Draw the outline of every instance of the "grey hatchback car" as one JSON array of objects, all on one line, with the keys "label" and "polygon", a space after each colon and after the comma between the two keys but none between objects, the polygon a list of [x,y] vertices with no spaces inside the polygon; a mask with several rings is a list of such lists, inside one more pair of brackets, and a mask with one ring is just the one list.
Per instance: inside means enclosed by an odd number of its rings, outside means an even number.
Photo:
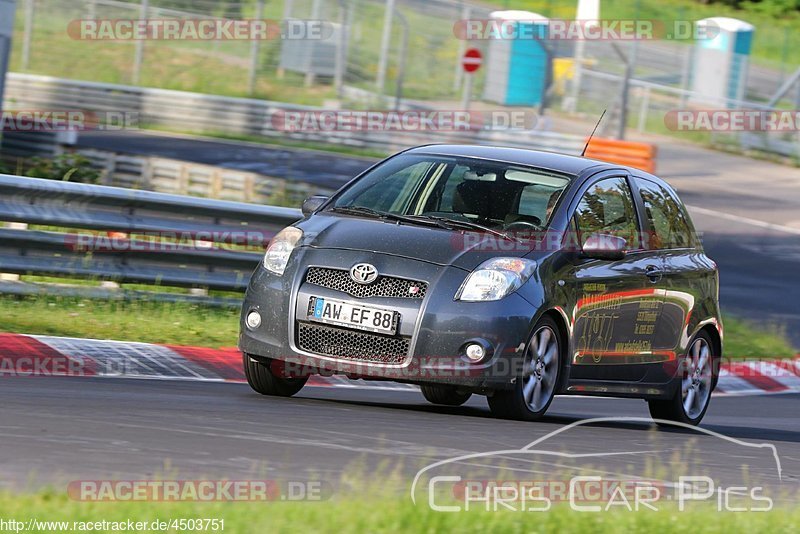
[{"label": "grey hatchback car", "polygon": [[494,415],[532,421],[543,417],[555,395],[595,395],[646,399],[654,419],[696,424],[703,418],[717,380],[722,343],[717,266],[704,252],[686,210],[673,189],[661,179],[639,170],[579,157],[508,148],[432,144],[404,151],[369,168],[329,198],[313,197],[303,204],[304,218],[276,235],[251,279],[243,305],[239,345],[248,382],[257,393],[290,397],[300,390],[312,374],[338,374],[366,380],[390,380],[419,385],[425,398],[436,404],[461,405],[474,394],[485,395]]}]

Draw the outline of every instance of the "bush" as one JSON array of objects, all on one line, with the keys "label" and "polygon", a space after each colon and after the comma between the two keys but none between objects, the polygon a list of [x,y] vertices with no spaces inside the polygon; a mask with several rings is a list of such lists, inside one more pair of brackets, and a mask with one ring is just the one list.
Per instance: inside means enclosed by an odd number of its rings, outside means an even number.
[{"label": "bush", "polygon": [[31,158],[28,162],[30,166],[24,169],[23,175],[38,178],[96,184],[100,182],[100,172],[92,167],[89,159],[79,154],[71,153],[63,154],[51,159],[38,157]]}]

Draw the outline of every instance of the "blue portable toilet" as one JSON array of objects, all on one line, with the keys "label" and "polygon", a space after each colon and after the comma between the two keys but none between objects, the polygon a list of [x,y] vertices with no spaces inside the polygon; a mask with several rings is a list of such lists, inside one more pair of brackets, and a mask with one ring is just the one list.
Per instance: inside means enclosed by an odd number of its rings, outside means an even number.
[{"label": "blue portable toilet", "polygon": [[544,102],[545,94],[550,80],[551,64],[548,52],[545,46],[547,33],[548,19],[541,15],[527,11],[509,10],[491,12],[490,19],[495,26],[510,29],[498,37],[489,39],[483,99],[503,105],[514,106],[539,106]]},{"label": "blue portable toilet", "polygon": [[[692,98],[693,102],[721,105],[723,99],[742,100],[745,95],[746,82],[754,30],[754,26],[744,21],[726,17],[713,17],[697,21],[697,35],[691,88],[698,95]],[[735,107],[731,102],[730,107]]]}]

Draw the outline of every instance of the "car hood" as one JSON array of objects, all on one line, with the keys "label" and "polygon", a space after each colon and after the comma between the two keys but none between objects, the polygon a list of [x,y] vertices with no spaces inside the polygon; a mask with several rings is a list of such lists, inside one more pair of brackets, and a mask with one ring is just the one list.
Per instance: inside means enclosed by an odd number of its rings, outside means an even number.
[{"label": "car hood", "polygon": [[325,214],[317,214],[295,225],[304,231],[302,245],[317,248],[341,249],[365,251],[413,259],[439,265],[456,267],[470,271],[487,259],[498,256],[522,256],[529,251],[513,242],[491,234],[444,229],[430,226],[415,225],[384,220]]}]

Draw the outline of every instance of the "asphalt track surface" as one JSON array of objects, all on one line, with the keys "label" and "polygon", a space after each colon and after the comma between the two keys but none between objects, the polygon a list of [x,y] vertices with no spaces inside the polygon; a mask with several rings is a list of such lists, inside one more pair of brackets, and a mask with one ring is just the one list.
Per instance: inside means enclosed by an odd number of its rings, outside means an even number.
[{"label": "asphalt track surface", "polygon": [[[400,466],[406,492],[417,470],[433,462],[473,453],[518,449],[558,429],[568,429],[536,448],[585,455],[609,455],[591,458],[592,472],[644,476],[646,462],[659,461],[666,469],[658,478],[667,481],[685,466],[712,478],[719,487],[740,484],[743,471],[778,493],[797,494],[800,471],[800,433],[796,407],[800,394],[714,398],[702,427],[737,441],[684,429],[660,430],[648,422],[611,421],[569,429],[568,425],[589,417],[649,417],[644,401],[636,400],[558,397],[544,420],[535,424],[493,419],[483,397],[473,397],[463,408],[430,406],[419,393],[311,387],[292,398],[261,397],[242,384],[116,379],[36,377],[1,379],[0,488],[18,489],[65,484],[73,480],[208,479],[227,479],[324,480],[336,488],[344,476],[366,471],[378,483],[383,467]],[[564,462],[529,456],[511,459],[505,453],[503,466],[518,466],[520,478],[542,480],[562,471]],[[487,459],[459,461],[447,467],[465,476],[488,463]],[[774,444],[782,469],[780,478],[774,456],[768,449],[748,447],[739,442]]]}]

